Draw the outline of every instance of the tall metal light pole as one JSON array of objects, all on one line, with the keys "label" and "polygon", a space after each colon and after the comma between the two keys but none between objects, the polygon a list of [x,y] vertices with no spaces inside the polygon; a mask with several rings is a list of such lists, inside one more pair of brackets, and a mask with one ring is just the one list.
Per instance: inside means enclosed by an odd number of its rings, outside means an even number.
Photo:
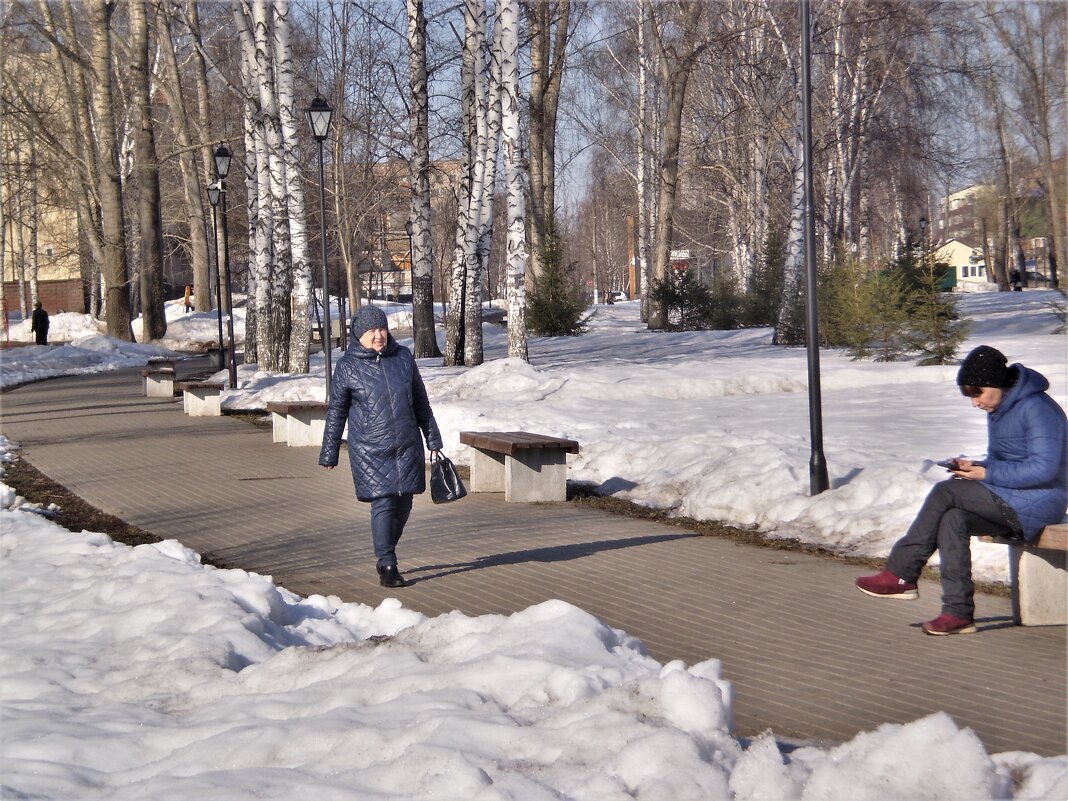
[{"label": "tall metal light pole", "polygon": [[324,351],[326,376],[325,380],[326,400],[329,404],[331,397],[332,367],[331,341],[330,336],[331,330],[329,289],[326,248],[325,206],[324,181],[324,167],[323,144],[329,133],[332,115],[332,108],[318,93],[305,111],[314,137],[318,143],[319,169],[319,185],[323,307],[324,311],[321,335]]},{"label": "tall metal light pole", "polygon": [[227,296],[227,328],[229,339],[229,389],[237,389],[236,353],[233,320],[232,283],[228,244],[227,211],[225,179],[229,171],[231,162],[231,152],[221,142],[213,155],[219,190],[222,213],[221,237],[223,246]]},{"label": "tall metal light pole", "polygon": [[225,350],[222,316],[223,306],[221,292],[221,269],[219,251],[218,205],[220,200],[221,189],[220,184],[216,182],[209,185],[207,189],[209,200],[213,210],[213,226],[215,261],[215,282],[219,344],[219,360],[215,367],[221,368]]},{"label": "tall metal light pole", "polygon": [[817,288],[813,187],[811,119],[811,82],[810,41],[811,37],[809,0],[801,0],[802,109],[803,121],[804,208],[805,214],[805,252],[807,292],[806,303],[806,334],[808,361],[809,407],[811,448],[810,461],[810,493],[815,496],[829,488],[828,470],[823,449],[818,323]]}]

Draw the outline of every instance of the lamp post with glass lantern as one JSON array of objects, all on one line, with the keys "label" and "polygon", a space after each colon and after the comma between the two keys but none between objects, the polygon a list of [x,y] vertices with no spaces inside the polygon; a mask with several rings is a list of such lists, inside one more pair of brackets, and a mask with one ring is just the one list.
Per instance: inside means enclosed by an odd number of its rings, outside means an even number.
[{"label": "lamp post with glass lantern", "polygon": [[209,200],[213,210],[213,226],[215,261],[215,281],[219,347],[219,360],[215,366],[219,369],[223,366],[222,362],[225,349],[222,316],[221,276],[219,249],[218,205],[220,200],[221,188],[217,181],[209,185],[207,189]]},{"label": "lamp post with glass lantern", "polygon": [[332,108],[318,93],[305,111],[314,137],[318,143],[320,218],[323,306],[324,311],[323,328],[321,332],[325,359],[326,381],[326,402],[330,403],[332,374],[330,333],[332,328],[330,314],[329,288],[326,249],[324,170],[323,144],[329,133],[332,115]]},{"label": "lamp post with glass lantern", "polygon": [[225,179],[229,172],[231,161],[231,152],[221,142],[213,155],[215,170],[218,180],[219,200],[222,211],[222,223],[220,229],[223,247],[227,297],[227,331],[229,339],[229,363],[228,367],[229,383],[229,389],[237,389],[236,353],[233,320],[232,288],[228,241]]}]

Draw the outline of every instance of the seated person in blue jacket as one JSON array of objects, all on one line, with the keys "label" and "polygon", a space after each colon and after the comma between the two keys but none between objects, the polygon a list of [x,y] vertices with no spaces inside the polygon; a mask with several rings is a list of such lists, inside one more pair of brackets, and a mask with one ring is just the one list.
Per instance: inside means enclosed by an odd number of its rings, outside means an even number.
[{"label": "seated person in blue jacket", "polygon": [[362,306],[350,321],[352,339],[334,371],[319,464],[329,469],[337,466],[342,435],[348,421],[348,452],[357,500],[370,503],[371,530],[381,585],[393,588],[407,585],[398,568],[396,549],[412,509],[414,494],[425,492],[425,456],[422,437],[433,453],[442,450],[442,440],[414,356],[409,349],[398,344],[388,331],[386,315],[377,306]]},{"label": "seated person in blue jacket", "polygon": [[1043,375],[1018,363],[1009,366],[1003,353],[986,345],[975,348],[963,361],[956,380],[963,395],[988,415],[988,455],[981,461],[958,459],[949,468],[955,477],[934,486],[906,534],[893,546],[885,570],[876,575],[857,578],[856,585],[862,592],[875,597],[910,600],[918,597],[917,581],[924,566],[937,548],[940,554],[942,614],[921,626],[926,634],[937,635],[974,633],[974,587],[971,577],[970,536],[980,534],[1035,540],[1046,525],[1062,521],[1068,502],[1068,429],[1065,412],[1046,392],[1050,384]]}]

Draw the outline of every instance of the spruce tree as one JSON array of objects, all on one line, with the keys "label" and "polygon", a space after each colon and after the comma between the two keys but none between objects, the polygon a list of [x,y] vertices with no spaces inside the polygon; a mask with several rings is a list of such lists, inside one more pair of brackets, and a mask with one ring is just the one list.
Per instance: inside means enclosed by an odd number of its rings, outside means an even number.
[{"label": "spruce tree", "polygon": [[527,294],[526,320],[528,329],[533,333],[543,336],[573,336],[586,332],[585,305],[581,291],[573,279],[575,265],[563,266],[558,243],[555,238],[548,238],[539,256],[540,267]]}]

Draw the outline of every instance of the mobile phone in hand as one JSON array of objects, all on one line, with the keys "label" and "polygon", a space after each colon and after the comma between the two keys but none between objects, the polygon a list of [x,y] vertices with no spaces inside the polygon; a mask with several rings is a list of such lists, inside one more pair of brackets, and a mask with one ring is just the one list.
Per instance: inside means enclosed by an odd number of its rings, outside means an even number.
[{"label": "mobile phone in hand", "polygon": [[955,458],[936,462],[936,464],[950,471],[960,470],[959,460]]}]

